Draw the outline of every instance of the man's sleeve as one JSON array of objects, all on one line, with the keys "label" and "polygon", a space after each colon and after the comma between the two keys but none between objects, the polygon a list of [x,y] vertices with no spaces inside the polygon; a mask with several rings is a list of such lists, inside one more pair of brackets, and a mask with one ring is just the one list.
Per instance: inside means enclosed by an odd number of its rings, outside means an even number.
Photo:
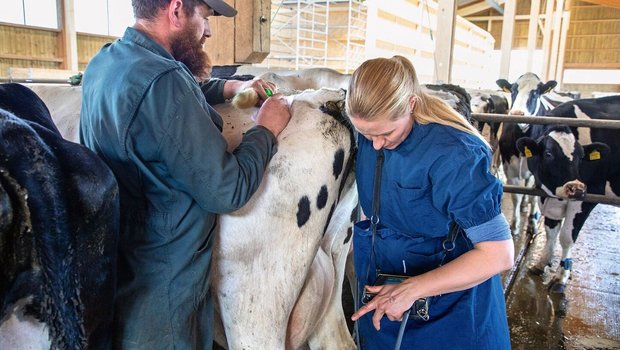
[{"label": "man's sleeve", "polygon": [[226,80],[214,78],[206,81],[200,84],[200,87],[207,101],[210,105],[214,105],[219,104],[225,102],[224,94],[224,85]]},{"label": "man's sleeve", "polygon": [[198,96],[189,90],[179,101],[176,111],[166,127],[159,145],[159,157],[165,165],[171,176],[181,189],[190,194],[204,210],[214,213],[226,213],[239,209],[249,200],[260,184],[267,165],[277,150],[276,139],[270,131],[261,126],[255,126],[245,133],[239,146],[231,154],[227,150],[227,143],[220,131],[208,114],[216,112],[210,108],[205,109]]}]

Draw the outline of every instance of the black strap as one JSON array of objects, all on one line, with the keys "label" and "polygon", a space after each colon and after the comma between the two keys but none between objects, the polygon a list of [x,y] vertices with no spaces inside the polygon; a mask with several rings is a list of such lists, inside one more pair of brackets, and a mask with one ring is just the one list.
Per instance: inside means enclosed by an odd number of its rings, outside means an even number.
[{"label": "black strap", "polygon": [[382,169],[384,160],[384,156],[383,149],[377,150],[377,152],[373,190],[372,210],[372,214],[370,219],[371,223],[372,236],[371,237],[371,253],[370,262],[368,265],[366,275],[366,281],[368,281],[370,267],[372,264],[376,265],[376,259],[374,247],[377,226],[380,220],[379,218],[380,198],[381,181]]}]

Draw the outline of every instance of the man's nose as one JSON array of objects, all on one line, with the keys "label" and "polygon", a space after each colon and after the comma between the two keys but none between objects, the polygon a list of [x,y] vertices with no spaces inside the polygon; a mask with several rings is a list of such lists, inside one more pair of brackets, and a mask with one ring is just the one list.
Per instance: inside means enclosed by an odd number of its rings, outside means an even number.
[{"label": "man's nose", "polygon": [[205,37],[210,38],[212,35],[210,28],[209,22],[207,21],[206,20],[203,35]]}]

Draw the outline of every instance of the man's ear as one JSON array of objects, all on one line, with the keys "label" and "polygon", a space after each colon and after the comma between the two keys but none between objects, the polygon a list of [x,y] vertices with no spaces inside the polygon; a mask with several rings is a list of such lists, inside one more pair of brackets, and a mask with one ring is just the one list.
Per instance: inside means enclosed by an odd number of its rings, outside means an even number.
[{"label": "man's ear", "polygon": [[167,8],[167,13],[170,24],[175,27],[179,27],[181,26],[180,17],[179,17],[184,5],[185,5],[182,0],[171,0]]}]

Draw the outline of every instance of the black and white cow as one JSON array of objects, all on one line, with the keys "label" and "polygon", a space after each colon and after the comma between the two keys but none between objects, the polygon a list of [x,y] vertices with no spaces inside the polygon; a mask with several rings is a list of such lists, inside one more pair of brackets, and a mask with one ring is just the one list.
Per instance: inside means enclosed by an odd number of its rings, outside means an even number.
[{"label": "black and white cow", "polygon": [[116,252],[119,224],[119,204],[117,183],[109,168],[91,151],[80,145],[64,140],[55,126],[45,105],[30,89],[18,84],[0,84],[0,349],[13,349],[50,348],[57,349],[104,349],[109,347],[116,279]]},{"label": "black and white cow", "polygon": [[[508,114],[510,107],[509,102],[504,92],[485,90],[474,90],[470,89],[466,91],[471,95],[471,105],[472,113],[506,114]],[[477,124],[478,129],[482,134],[485,124],[488,124],[490,128],[490,141],[493,151],[497,150],[498,144],[498,134],[501,123],[499,122],[490,122],[478,121]]]},{"label": "black and white cow", "polygon": [[[562,252],[560,266],[552,280],[552,291],[563,292],[572,269],[571,249],[578,237],[580,230],[597,203],[581,202],[584,192],[612,196],[620,196],[620,130],[596,128],[592,129],[545,126],[539,126],[534,132],[541,136],[523,137],[516,142],[520,152],[527,157],[528,166],[535,178],[537,187],[544,190],[549,197],[542,199],[542,213],[545,217],[545,229],[547,237],[545,248],[539,262],[530,270],[536,274],[546,274],[550,268],[556,241],[559,235]],[[596,119],[620,120],[620,95],[602,98],[576,100],[562,104],[548,113],[551,116]]]},{"label": "black and white cow", "polygon": [[[511,94],[512,101],[509,115],[536,116],[543,116],[554,107],[549,96],[552,90],[558,83],[553,80],[543,83],[535,73],[525,73],[512,84],[502,78],[497,81],[498,86]],[[513,185],[524,185],[530,187],[534,186],[534,180],[528,168],[525,158],[520,155],[516,147],[516,141],[522,137],[529,137],[533,134],[529,123],[504,123],[502,133],[499,139],[499,148],[507,184]],[[523,199],[523,195],[513,193],[511,197],[513,204],[513,211],[511,227],[514,235],[519,233],[521,220],[521,206]],[[527,201],[530,205],[530,212],[528,229],[537,234],[537,224],[540,214],[536,198],[532,196],[527,196]],[[558,101],[566,98],[554,96],[553,100]]]}]

